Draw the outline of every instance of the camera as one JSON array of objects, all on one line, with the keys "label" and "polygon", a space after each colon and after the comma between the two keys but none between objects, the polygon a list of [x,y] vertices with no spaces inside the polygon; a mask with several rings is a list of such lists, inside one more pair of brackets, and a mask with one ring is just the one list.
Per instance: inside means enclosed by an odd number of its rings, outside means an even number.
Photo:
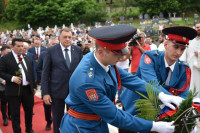
[{"label": "camera", "polygon": [[82,47],[81,41],[78,41],[77,44],[77,46]]},{"label": "camera", "polygon": [[88,43],[91,43],[91,40],[89,40]]},{"label": "camera", "polygon": [[129,46],[134,46],[138,45],[136,41],[137,40],[141,39],[141,37],[137,34],[135,34],[132,38],[131,43],[130,41]]}]

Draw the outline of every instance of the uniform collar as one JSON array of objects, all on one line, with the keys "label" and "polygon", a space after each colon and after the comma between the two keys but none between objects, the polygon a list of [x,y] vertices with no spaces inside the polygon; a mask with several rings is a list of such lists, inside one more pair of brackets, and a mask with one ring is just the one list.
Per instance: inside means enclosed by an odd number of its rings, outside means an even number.
[{"label": "uniform collar", "polygon": [[164,56],[165,66],[165,68],[169,67],[172,72],[173,72],[176,62],[174,62],[170,67],[168,64]]},{"label": "uniform collar", "polygon": [[94,53],[93,51],[94,57],[100,66],[107,72],[109,71],[109,66],[111,65],[107,66],[103,65],[97,58],[95,54],[95,50]]}]

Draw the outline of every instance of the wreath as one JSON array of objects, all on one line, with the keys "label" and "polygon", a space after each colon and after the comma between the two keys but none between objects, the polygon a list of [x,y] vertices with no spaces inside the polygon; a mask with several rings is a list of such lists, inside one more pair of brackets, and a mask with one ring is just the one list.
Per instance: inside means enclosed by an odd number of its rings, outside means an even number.
[{"label": "wreath", "polygon": [[[169,122],[174,121],[175,128],[175,132],[178,133],[187,133],[191,132],[196,124],[196,118],[198,119],[200,116],[198,109],[200,108],[200,104],[196,106],[194,106],[193,100],[196,95],[197,95],[196,88],[196,86],[193,91],[190,90],[185,100],[180,104],[179,108],[176,108],[176,111],[174,111],[170,109],[167,107],[165,107],[161,109],[162,104],[157,95],[160,92],[159,85],[154,83],[150,83],[148,87],[146,84],[147,96],[144,95],[138,92],[135,93],[138,93],[141,97],[142,95],[143,99],[137,99],[135,104],[134,105],[137,109],[138,114],[135,116],[137,116],[144,119],[152,121],[164,121]],[[166,112],[167,109],[167,114]]]}]

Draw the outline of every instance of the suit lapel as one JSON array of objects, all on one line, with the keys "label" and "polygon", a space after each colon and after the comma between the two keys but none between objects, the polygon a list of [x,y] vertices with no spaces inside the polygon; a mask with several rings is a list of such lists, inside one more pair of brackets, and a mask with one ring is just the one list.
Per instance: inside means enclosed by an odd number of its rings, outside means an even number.
[{"label": "suit lapel", "polygon": [[77,56],[76,51],[73,45],[71,45],[71,59],[70,68],[72,68],[75,60],[76,54]]},{"label": "suit lapel", "polygon": [[64,57],[63,52],[61,48],[60,44],[58,44],[57,51],[58,55],[62,60],[63,64],[64,64],[66,69],[65,70],[67,69],[68,71],[68,68]]},{"label": "suit lapel", "polygon": [[13,65],[14,65],[16,69],[19,69],[19,67],[12,52],[11,51],[10,56],[11,60],[10,60]]},{"label": "suit lapel", "polygon": [[27,69],[28,73],[30,69],[29,64],[28,58],[30,58],[26,56],[28,55],[23,54],[23,57],[26,64]]},{"label": "suit lapel", "polygon": [[36,55],[36,51],[34,46],[33,48],[33,52],[35,56]]}]

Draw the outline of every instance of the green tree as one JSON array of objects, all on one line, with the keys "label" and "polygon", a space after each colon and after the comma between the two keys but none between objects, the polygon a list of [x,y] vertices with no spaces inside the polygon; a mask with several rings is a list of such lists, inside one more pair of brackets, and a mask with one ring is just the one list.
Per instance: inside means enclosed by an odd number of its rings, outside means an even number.
[{"label": "green tree", "polygon": [[[5,9],[7,19],[17,21],[21,23],[24,23],[24,25],[31,24],[31,25],[36,27],[49,25],[50,26],[66,24],[69,25],[70,23],[74,23],[77,24],[82,21],[81,18],[84,22],[93,21],[93,19],[82,18],[84,17],[82,16],[86,16],[89,17],[89,13],[92,17],[89,18],[91,18],[98,17],[95,19],[103,20],[105,15],[106,17],[105,11],[103,12],[103,8],[98,8],[102,10],[96,10],[97,8],[98,6],[96,0],[53,0],[55,1],[49,0],[9,0],[7,4],[6,11]],[[93,14],[90,14],[90,11],[93,11]],[[100,15],[96,14],[100,13]]]},{"label": "green tree", "polygon": [[162,12],[166,15],[169,12],[174,12],[179,13],[181,12],[180,7],[181,5],[179,1],[177,0],[136,0],[137,4],[137,6],[139,6],[142,14],[143,13],[147,13],[151,15],[157,15],[161,12]]},{"label": "green tree", "polygon": [[4,9],[4,0],[0,0],[0,20],[2,15],[3,15]]},{"label": "green tree", "polygon": [[181,5],[181,8],[182,12],[189,13],[195,13],[200,12],[200,6],[199,1],[195,0],[178,0]]}]

